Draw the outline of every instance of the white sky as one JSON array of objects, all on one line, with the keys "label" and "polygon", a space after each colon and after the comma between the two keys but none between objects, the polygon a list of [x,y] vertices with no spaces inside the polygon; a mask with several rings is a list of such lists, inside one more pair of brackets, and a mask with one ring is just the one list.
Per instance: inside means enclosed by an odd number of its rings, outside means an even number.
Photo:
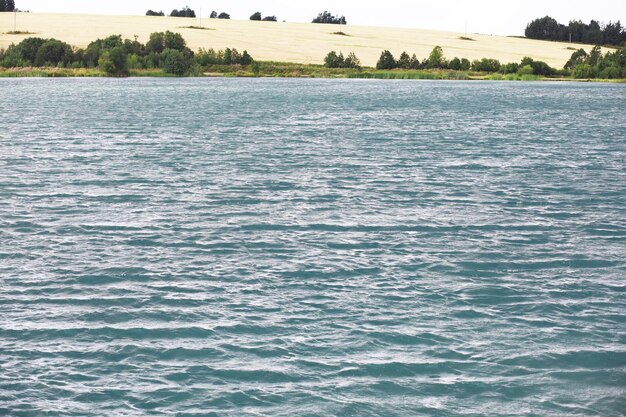
[{"label": "white sky", "polygon": [[626,26],[626,0],[600,0],[596,1],[564,0],[434,0],[389,0],[383,1],[357,0],[315,0],[306,2],[294,0],[87,0],[16,0],[16,7],[34,12],[66,13],[70,12],[121,15],[143,15],[148,9],[163,10],[167,15],[174,8],[179,9],[188,4],[198,15],[201,9],[205,18],[213,11],[230,13],[232,19],[248,19],[251,14],[259,10],[264,15],[276,15],[278,19],[293,22],[310,22],[320,11],[327,10],[336,15],[345,15],[349,24],[376,26],[396,26],[464,32],[467,24],[467,32],[500,35],[522,35],[527,23],[536,18],[549,15],[566,24],[575,18],[587,22],[594,19],[604,22],[621,20]]}]

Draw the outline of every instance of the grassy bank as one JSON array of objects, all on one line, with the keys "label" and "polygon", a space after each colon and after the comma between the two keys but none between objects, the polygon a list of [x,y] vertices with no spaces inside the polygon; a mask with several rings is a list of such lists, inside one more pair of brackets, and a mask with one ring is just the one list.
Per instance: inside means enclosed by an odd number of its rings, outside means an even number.
[{"label": "grassy bank", "polygon": [[[556,80],[565,81],[626,83],[626,79],[611,80],[597,79],[574,79],[566,77],[543,77],[535,75],[502,74],[498,73],[487,74],[468,71],[436,70],[378,70],[371,68],[363,68],[362,70],[339,68],[330,69],[320,65],[273,62],[258,62],[257,66],[225,65],[211,65],[205,68],[200,72],[193,75],[199,77],[256,77],[289,78],[339,78],[362,79],[405,80],[479,80],[508,81],[535,81]],[[24,68],[0,68],[0,78],[37,77],[45,78],[66,77],[107,77],[106,73],[96,68],[47,68],[28,67]],[[176,77],[159,69],[138,69],[130,71],[130,77]]]}]

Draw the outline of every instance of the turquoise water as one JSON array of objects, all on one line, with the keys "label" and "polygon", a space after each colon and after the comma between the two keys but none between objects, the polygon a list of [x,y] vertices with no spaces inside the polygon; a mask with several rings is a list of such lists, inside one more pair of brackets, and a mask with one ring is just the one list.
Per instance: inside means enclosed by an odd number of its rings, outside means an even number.
[{"label": "turquoise water", "polygon": [[621,416],[626,408],[626,86],[601,84],[330,80],[192,79],[19,79],[0,82],[0,416]]}]

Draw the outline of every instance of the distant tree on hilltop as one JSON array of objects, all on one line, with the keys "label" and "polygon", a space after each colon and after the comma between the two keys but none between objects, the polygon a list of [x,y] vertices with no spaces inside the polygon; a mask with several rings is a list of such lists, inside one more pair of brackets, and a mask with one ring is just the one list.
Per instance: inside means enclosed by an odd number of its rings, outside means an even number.
[{"label": "distant tree on hilltop", "polygon": [[260,12],[257,12],[250,16],[250,20],[255,21],[271,21],[276,22],[277,20],[276,16],[267,16],[262,18],[262,16]]},{"label": "distant tree on hilltop", "polygon": [[13,12],[15,9],[15,4],[14,0],[0,0],[0,12]]},{"label": "distant tree on hilltop", "polygon": [[164,12],[162,11],[156,12],[152,10],[148,10],[146,13],[146,16],[165,16]]},{"label": "distant tree on hilltop", "polygon": [[346,16],[333,16],[330,12],[326,11],[319,13],[317,17],[311,21],[313,22],[311,23],[334,24],[347,24],[345,17]]},{"label": "distant tree on hilltop", "polygon": [[186,7],[180,10],[174,9],[170,14],[171,17],[186,17],[195,18],[196,16],[195,11],[186,6]]},{"label": "distant tree on hilltop", "polygon": [[230,15],[227,13],[223,12],[221,13],[216,17],[219,19],[230,19]]},{"label": "distant tree on hilltop", "polygon": [[619,46],[626,42],[626,30],[621,24],[619,20],[615,23],[611,22],[601,25],[597,20],[591,20],[588,25],[579,20],[571,20],[567,26],[559,23],[554,19],[548,16],[533,20],[528,24],[525,30],[525,37],[533,39],[559,41],[566,41],[579,42],[591,44],[603,44]]}]

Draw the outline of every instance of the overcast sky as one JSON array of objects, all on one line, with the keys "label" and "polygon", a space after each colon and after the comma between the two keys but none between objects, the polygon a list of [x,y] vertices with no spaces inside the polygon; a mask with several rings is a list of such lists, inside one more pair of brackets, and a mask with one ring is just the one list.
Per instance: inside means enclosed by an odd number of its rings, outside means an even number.
[{"label": "overcast sky", "polygon": [[187,5],[207,17],[212,10],[229,13],[232,19],[248,19],[253,12],[260,11],[264,15],[276,15],[278,19],[293,22],[310,22],[320,11],[327,10],[336,15],[345,15],[349,24],[381,26],[396,26],[464,32],[467,26],[467,32],[503,35],[522,35],[526,24],[534,18],[550,15],[562,23],[566,23],[573,19],[587,21],[594,19],[604,22],[620,20],[626,25],[626,0],[585,1],[571,0],[524,0],[520,1],[486,0],[443,0],[439,1],[401,0],[372,1],[364,0],[316,0],[307,2],[294,0],[136,0],[16,0],[16,7],[34,12],[67,12],[124,15],[143,15],[148,9],[163,10],[167,15],[174,8],[180,9]]}]

